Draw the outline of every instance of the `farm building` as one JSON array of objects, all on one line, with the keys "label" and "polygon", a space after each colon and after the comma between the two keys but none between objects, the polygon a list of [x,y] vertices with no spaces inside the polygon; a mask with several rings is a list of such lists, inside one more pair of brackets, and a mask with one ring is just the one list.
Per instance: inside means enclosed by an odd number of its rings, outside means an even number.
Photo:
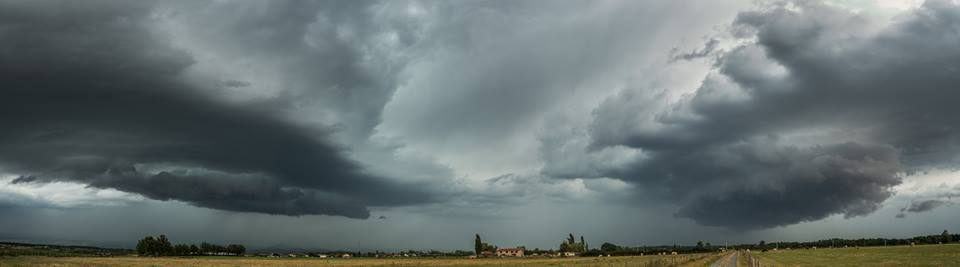
[{"label": "farm building", "polygon": [[496,256],[501,257],[523,257],[524,255],[524,249],[522,248],[501,248],[496,250]]}]

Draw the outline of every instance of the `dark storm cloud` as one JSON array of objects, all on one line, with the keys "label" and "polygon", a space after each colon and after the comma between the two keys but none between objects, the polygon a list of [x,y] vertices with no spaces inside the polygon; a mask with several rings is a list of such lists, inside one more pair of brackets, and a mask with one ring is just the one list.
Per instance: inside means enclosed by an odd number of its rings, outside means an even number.
[{"label": "dark storm cloud", "polygon": [[5,130],[0,133],[0,165],[6,171],[23,175],[16,182],[74,181],[102,188],[113,188],[162,200],[174,199],[209,208],[291,215],[308,214],[326,214],[362,218],[369,217],[366,205],[388,206],[424,202],[431,195],[414,187],[365,173],[359,164],[345,157],[341,148],[326,141],[328,131],[299,126],[281,118],[281,114],[265,113],[256,103],[230,104],[215,100],[214,91],[202,91],[180,79],[181,72],[195,62],[190,55],[171,46],[165,36],[150,30],[152,3],[139,1],[2,1],[0,5],[0,71],[0,124]]},{"label": "dark storm cloud", "polygon": [[[398,74],[406,64],[405,50],[417,44],[419,27],[415,20],[394,14],[406,7],[375,1],[171,1],[158,3],[174,29],[189,39],[191,44],[215,60],[212,64],[243,65],[283,84],[284,105],[299,107],[317,113],[324,113],[335,118],[322,123],[335,124],[350,137],[366,138],[381,121],[382,109],[397,88]],[[243,81],[254,86],[264,86],[272,81]]]},{"label": "dark storm cloud", "polygon": [[909,206],[901,208],[899,212],[895,217],[898,218],[905,218],[907,215],[907,213],[918,213],[930,211],[943,206],[951,204],[951,202],[947,201],[938,200],[934,200],[916,201],[911,202]]},{"label": "dark storm cloud", "polygon": [[[626,93],[599,106],[591,133],[596,147],[624,145],[642,150],[646,158],[627,171],[612,171],[605,174],[642,184],[682,203],[678,216],[689,217],[701,224],[742,229],[765,228],[821,219],[834,214],[857,216],[874,212],[892,193],[892,187],[901,183],[901,174],[930,166],[956,166],[957,141],[960,137],[960,113],[955,102],[960,98],[960,43],[960,6],[948,1],[928,1],[921,8],[883,27],[863,15],[813,2],[778,2],[755,11],[741,13],[730,28],[747,43],[721,54],[714,73],[708,76],[695,92],[670,105],[657,106],[666,99],[660,95],[633,97]],[[627,112],[655,108],[648,117],[631,116]]]},{"label": "dark storm cloud", "polygon": [[[102,174],[85,174],[82,181],[95,188],[112,188],[123,191],[137,193],[149,198],[166,201],[171,200],[183,201],[197,206],[225,210],[287,215],[320,214],[340,215],[355,218],[370,217],[362,201],[351,200],[349,196],[345,197],[338,194],[298,187],[285,187],[283,183],[270,178],[247,175],[208,172],[196,174],[185,171],[179,172],[160,172],[156,174],[147,174],[139,173],[130,166],[125,167],[113,166]],[[35,182],[45,178],[34,176],[23,176],[13,181],[13,183]]]},{"label": "dark storm cloud", "polygon": [[901,209],[901,212],[905,211],[917,213],[929,211],[949,203],[949,202],[938,200],[925,200],[927,201],[916,202],[912,202],[910,206],[906,208]]},{"label": "dark storm cloud", "polygon": [[[888,185],[899,183],[900,179],[896,174],[900,168],[896,153],[892,147],[880,146],[867,146],[855,143],[808,148],[767,148],[754,144],[741,144],[722,152],[712,151],[704,155],[685,154],[682,158],[669,158],[671,167],[650,163],[649,167],[654,173],[632,173],[638,176],[652,176],[675,175],[679,177],[705,177],[702,181],[681,180],[664,182],[670,186],[671,194],[683,195],[682,190],[701,191],[676,215],[695,218],[699,224],[740,229],[760,228],[821,219],[832,213],[843,213],[848,217],[868,214],[878,209],[883,201],[892,195]],[[685,168],[681,166],[697,166],[697,168]],[[777,150],[757,152],[764,149]]]}]

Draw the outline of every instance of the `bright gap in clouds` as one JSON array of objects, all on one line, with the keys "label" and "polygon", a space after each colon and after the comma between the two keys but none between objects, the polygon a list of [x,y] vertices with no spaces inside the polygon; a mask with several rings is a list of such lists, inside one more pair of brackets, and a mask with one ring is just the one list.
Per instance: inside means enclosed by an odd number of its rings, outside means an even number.
[{"label": "bright gap in clouds", "polygon": [[101,189],[91,188],[81,183],[69,182],[56,182],[41,184],[13,183],[17,176],[0,176],[0,183],[4,184],[0,189],[0,203],[14,203],[23,202],[27,205],[36,208],[71,208],[101,206],[123,206],[143,201],[145,199],[139,195],[127,193],[113,189]]}]

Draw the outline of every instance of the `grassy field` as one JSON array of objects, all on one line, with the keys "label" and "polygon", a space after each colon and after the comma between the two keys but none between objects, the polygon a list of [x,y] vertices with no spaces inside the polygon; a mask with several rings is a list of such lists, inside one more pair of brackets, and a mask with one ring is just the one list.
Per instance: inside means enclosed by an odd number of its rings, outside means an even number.
[{"label": "grassy field", "polygon": [[[109,257],[56,257],[34,256],[0,257],[0,266],[256,266],[510,266],[638,266],[643,267],[666,266],[707,266],[730,254],[706,253],[701,254],[654,256],[614,257],[529,258],[500,258],[478,259],[456,258],[398,258],[382,259],[362,258],[340,259],[298,258],[218,257],[141,257],[131,256]],[[764,252],[741,252],[737,260],[738,266],[749,266],[750,258],[754,258],[765,266],[960,266],[960,244],[942,245],[848,248],[806,250],[801,249]]]},{"label": "grassy field", "polygon": [[0,266],[642,266],[707,266],[723,255],[717,254],[695,254],[689,255],[614,257],[529,258],[495,258],[487,259],[441,258],[436,259],[426,258],[376,259],[364,258],[342,259],[292,258],[216,257],[171,257],[155,258],[130,256],[126,257],[43,257],[31,256],[9,257],[0,257]]},{"label": "grassy field", "polygon": [[932,245],[881,247],[845,248],[806,250],[784,250],[763,253],[757,252],[749,253],[761,261],[762,266],[896,266],[900,267],[907,266],[960,266],[960,244],[951,244],[947,245]]}]

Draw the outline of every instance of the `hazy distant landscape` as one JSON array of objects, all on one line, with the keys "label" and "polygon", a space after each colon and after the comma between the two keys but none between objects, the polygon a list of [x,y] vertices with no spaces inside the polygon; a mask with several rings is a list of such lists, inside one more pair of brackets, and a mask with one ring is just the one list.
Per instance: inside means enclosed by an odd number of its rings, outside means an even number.
[{"label": "hazy distant landscape", "polygon": [[27,257],[11,259],[7,258],[0,259],[0,263],[4,266],[179,266],[333,266],[532,266],[708,266],[707,261],[721,255],[673,255],[666,256],[619,257],[613,258],[562,258],[482,259],[444,258],[371,259],[367,258],[345,259],[275,259],[253,258],[230,259],[218,258],[147,258],[125,257],[103,258],[43,258]]},{"label": "hazy distant landscape", "polygon": [[140,239],[135,250],[74,246],[62,246],[16,243],[0,243],[0,266],[235,266],[242,265],[265,266],[644,266],[655,267],[678,266],[940,266],[956,266],[960,257],[960,235],[944,232],[939,235],[920,236],[904,239],[833,239],[808,242],[765,242],[724,246],[716,246],[701,241],[694,246],[672,246],[628,247],[607,243],[592,249],[585,242],[576,240],[572,234],[556,249],[530,249],[519,247],[524,252],[519,255],[500,253],[507,250],[486,243],[476,234],[474,252],[460,250],[449,252],[438,251],[360,252],[338,251],[289,251],[279,250],[246,254],[242,245],[234,244],[227,246],[205,243],[200,245],[172,244],[164,235]]}]

